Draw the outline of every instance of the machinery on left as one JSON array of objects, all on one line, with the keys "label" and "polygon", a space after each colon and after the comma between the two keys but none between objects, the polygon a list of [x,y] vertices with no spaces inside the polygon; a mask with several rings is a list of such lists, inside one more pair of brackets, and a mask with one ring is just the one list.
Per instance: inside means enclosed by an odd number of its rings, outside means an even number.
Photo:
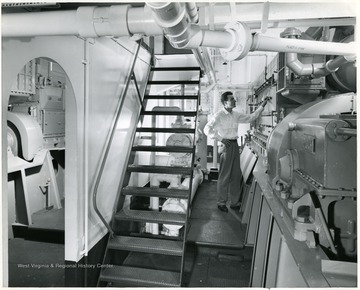
[{"label": "machinery on left", "polygon": [[66,74],[58,64],[45,58],[36,58],[27,63],[18,74],[13,83],[7,111],[7,145],[8,167],[8,203],[9,237],[21,235],[21,229],[34,224],[33,214],[42,211],[60,210],[64,204],[65,143],[65,106],[64,102],[66,93]]}]

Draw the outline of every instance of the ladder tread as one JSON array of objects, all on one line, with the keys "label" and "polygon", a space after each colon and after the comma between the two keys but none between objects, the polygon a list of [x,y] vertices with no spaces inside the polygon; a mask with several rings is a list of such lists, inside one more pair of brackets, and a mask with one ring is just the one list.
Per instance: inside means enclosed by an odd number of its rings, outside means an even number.
[{"label": "ladder tread", "polygon": [[186,116],[196,116],[197,114],[197,112],[195,111],[173,111],[159,110],[157,111],[141,111],[141,114],[144,115],[162,115],[181,116],[179,115]]},{"label": "ladder tread", "polygon": [[179,225],[184,225],[186,220],[186,214],[180,213],[167,212],[151,211],[137,210],[123,209],[115,214],[115,218],[119,220],[136,221],[140,221],[157,223],[161,223]]},{"label": "ladder tread", "polygon": [[198,99],[198,95],[145,95],[144,98],[147,99],[191,99],[196,100]]},{"label": "ladder tread", "polygon": [[128,172],[140,172],[153,173],[174,174],[190,175],[192,172],[192,167],[188,167],[170,166],[166,166],[146,165],[130,165],[126,168]]},{"label": "ladder tread", "polygon": [[195,148],[194,147],[182,146],[149,146],[137,145],[132,147],[132,151],[143,151],[162,152],[168,152],[187,153],[193,153]]},{"label": "ladder tread", "polygon": [[191,134],[195,133],[195,129],[191,128],[159,128],[143,127],[139,127],[135,130],[138,132],[151,133],[184,133],[182,134],[189,133]]},{"label": "ladder tread", "polygon": [[199,67],[152,67],[151,70],[154,71],[189,71],[193,70],[197,71],[201,71],[201,68]]},{"label": "ladder tread", "polygon": [[187,189],[168,188],[148,187],[131,187],[127,186],[122,189],[122,193],[123,195],[144,196],[154,197],[175,198],[188,199],[189,195],[189,190]]},{"label": "ladder tread", "polygon": [[109,241],[108,248],[118,250],[124,250],[136,252],[140,252],[160,254],[176,256],[182,256],[183,250],[183,242],[181,241],[170,240],[158,239],[146,238],[142,237],[120,236],[116,236]]},{"label": "ladder tread", "polygon": [[125,266],[119,266],[115,265],[110,268],[104,268],[100,275],[100,280],[106,282],[111,282],[125,284],[131,286],[147,286],[176,287],[180,287],[180,272],[175,272],[142,268]]},{"label": "ladder tread", "polygon": [[199,84],[200,80],[151,80],[153,81],[148,81],[147,85],[148,84],[153,85],[158,85],[175,84]]},{"label": "ladder tread", "polygon": [[196,116],[197,114],[197,112],[195,111],[142,111],[141,114],[144,115],[152,115],[171,116]]},{"label": "ladder tread", "polygon": [[[128,235],[116,235],[111,237],[108,242],[107,247],[110,251],[106,251],[104,261],[109,261],[111,267],[102,267],[98,281],[99,285],[107,284],[114,287],[181,287],[184,273],[184,259],[186,243],[186,234],[188,230],[189,208],[185,208],[185,212],[172,212],[153,210],[136,210],[123,207],[112,216],[111,222],[122,227],[122,222],[131,226],[132,222],[143,224],[148,223],[166,224],[184,226],[184,237],[177,239],[171,239],[160,235],[139,233],[130,226]],[[169,174],[187,176],[192,180],[195,150],[194,144],[187,146],[166,146],[166,144],[158,145],[136,145],[132,144],[132,151],[186,153],[192,154],[192,164],[186,167],[176,166],[136,165],[133,157],[128,159],[127,173],[142,173]],[[148,86],[157,85],[181,85],[184,89],[184,85],[196,86],[199,92],[202,72],[200,67],[178,67],[151,67],[150,79],[146,82]],[[133,196],[163,198],[179,198],[183,200],[189,200],[191,195],[191,185],[189,189],[149,187],[126,186],[121,189],[121,196]],[[164,254],[166,259],[182,260],[179,269],[160,269],[164,266],[146,268],[143,263],[136,266],[125,260],[121,262],[111,256],[121,251],[126,251],[129,255],[133,254],[138,255],[142,258],[148,257],[147,254],[156,255],[162,258]],[[140,135],[140,138],[154,138],[155,133],[186,134],[195,134],[195,128],[187,128],[157,127],[149,124],[145,127],[136,127],[136,133],[150,133]],[[173,107],[169,107],[169,111],[159,106],[159,110],[147,111],[144,107],[141,112],[139,122],[145,115],[160,116],[187,116],[197,118],[197,109],[193,111],[185,110],[174,111]],[[200,101],[200,95],[191,93],[187,95],[183,90],[179,95],[161,95],[157,93],[152,94],[148,93],[143,96],[145,100],[187,100],[196,101],[197,108]],[[187,77],[186,71],[190,71],[193,77]],[[130,156],[136,156],[133,152]]]}]

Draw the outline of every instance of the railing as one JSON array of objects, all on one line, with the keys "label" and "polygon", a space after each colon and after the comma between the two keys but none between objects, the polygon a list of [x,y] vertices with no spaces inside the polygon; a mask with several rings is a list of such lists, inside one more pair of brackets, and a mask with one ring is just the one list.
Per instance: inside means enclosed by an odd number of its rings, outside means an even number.
[{"label": "railing", "polygon": [[98,170],[96,175],[96,179],[92,193],[93,197],[93,206],[96,213],[106,227],[109,231],[111,237],[114,235],[113,231],[108,223],[103,216],[99,210],[97,206],[97,195],[98,189],[100,182],[104,169],[113,139],[116,131],[116,126],[118,122],[120,115],[121,110],[128,90],[129,85],[133,77],[134,69],[138,54],[142,45],[141,39],[137,48],[129,74],[126,81],[124,90],[116,109],[116,115],[111,125],[111,129],[107,138],[106,143],[106,148],[101,158],[101,162]]}]

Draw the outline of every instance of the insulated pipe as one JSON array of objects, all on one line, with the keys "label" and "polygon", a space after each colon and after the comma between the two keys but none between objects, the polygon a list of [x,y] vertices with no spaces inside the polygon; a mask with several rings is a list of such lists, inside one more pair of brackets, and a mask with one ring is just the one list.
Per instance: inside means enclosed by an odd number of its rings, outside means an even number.
[{"label": "insulated pipe", "polygon": [[335,58],[328,61],[325,66],[326,70],[328,70],[330,73],[335,71],[342,65],[349,62],[344,56],[339,56]]},{"label": "insulated pipe", "polygon": [[[208,77],[208,79],[210,83],[215,83],[216,79],[214,69],[210,58],[209,53],[207,48],[203,48],[199,47],[195,49],[191,49],[198,63]],[[184,4],[189,15],[190,19],[192,23],[198,23],[199,18],[196,5],[192,2],[188,2]]]},{"label": "insulated pipe", "polygon": [[130,36],[134,34],[157,35],[163,34],[161,27],[158,26],[154,20],[150,9],[146,7],[140,8],[133,8],[129,5],[115,5],[107,7],[84,6],[72,11],[40,12],[2,14],[2,37],[24,37],[58,35],[75,35],[83,37],[92,37],[111,36],[115,37]]},{"label": "insulated pipe", "polygon": [[196,59],[200,66],[208,77],[210,83],[216,83],[216,79],[214,69],[210,59],[209,53],[206,47],[204,48],[193,49],[192,51]]},{"label": "insulated pipe", "polygon": [[[344,56],[339,56],[331,60],[326,63],[313,63],[305,64],[301,63],[298,59],[297,53],[286,53],[286,65],[295,73],[300,76],[310,75],[317,76],[324,76],[334,72],[342,65],[349,62]],[[289,39],[297,39],[300,35],[304,35],[304,33],[301,34],[299,30],[294,28],[288,28],[280,35]],[[322,28],[309,28],[305,34],[311,38],[315,37],[316,39],[319,38],[323,30]],[[332,42],[326,42],[331,43]]]},{"label": "insulated pipe", "polygon": [[199,20],[199,17],[196,5],[194,2],[186,2],[185,5],[187,11],[190,18],[191,22],[197,24]]},{"label": "insulated pipe", "polygon": [[228,48],[232,46],[234,42],[233,37],[229,32],[225,31],[221,31],[203,30],[202,33],[202,39],[201,46],[216,48]]},{"label": "insulated pipe", "polygon": [[153,10],[156,22],[163,28],[165,35],[169,40],[173,47],[178,48],[184,48],[195,49],[201,46],[223,48],[230,48],[234,42],[234,38],[232,34],[228,32],[224,32],[205,30],[201,30],[199,26],[191,23],[192,17],[187,14],[184,3],[178,2],[165,3],[161,2],[151,2],[146,4]]},{"label": "insulated pipe", "polygon": [[299,61],[296,53],[286,53],[286,65],[295,73],[300,76],[310,75],[319,76],[324,76],[334,72],[342,65],[348,62],[342,55],[334,59],[330,60],[326,63],[322,63],[304,64]]},{"label": "insulated pipe", "polygon": [[257,33],[253,38],[253,42],[251,46],[250,51],[259,50],[265,51],[282,52],[292,52],[310,54],[340,55],[356,55],[356,47],[355,42],[347,43],[324,42],[320,41],[315,41],[296,39],[277,38],[261,35]]},{"label": "insulated pipe", "polygon": [[175,3],[151,2],[146,4],[153,10],[156,21],[164,30],[166,36],[174,48],[196,48],[200,46],[208,46],[222,48],[221,52],[224,58],[230,60],[240,59],[247,55],[248,51],[253,51],[257,50],[261,51],[290,52],[316,54],[341,55],[348,55],[352,56],[356,55],[356,48],[355,43],[343,43],[325,42],[295,39],[288,39],[265,36],[258,33],[252,36],[249,28],[243,23],[237,22],[233,24],[225,26],[226,31],[219,32],[215,32],[208,30],[201,30],[199,26],[191,24],[183,3]]},{"label": "insulated pipe", "polygon": [[[249,50],[318,54],[350,56],[354,58],[356,54],[356,46],[354,42],[348,43],[340,43],[278,38],[256,34],[252,36],[250,30],[246,24],[238,22],[227,25],[224,32],[201,30],[199,26],[191,23],[191,18],[186,11],[185,4],[181,2],[173,3],[152,2],[146,4],[151,8],[153,15],[144,8],[133,8],[129,5],[115,5],[108,7],[80,7],[75,11],[40,12],[26,13],[12,13],[2,15],[2,37],[25,37],[51,35],[78,35],[85,38],[90,37],[112,36],[114,37],[129,36],[136,34],[157,35],[163,32],[174,48],[183,48],[196,49],[200,46],[216,47],[222,48],[221,52],[225,59],[230,60],[240,59],[246,56]],[[155,17],[156,24],[152,18]]]},{"label": "insulated pipe", "polygon": [[78,35],[77,25],[78,26],[76,17],[77,11],[54,11],[43,13],[44,12],[21,13],[2,14],[2,37],[28,37],[35,36],[58,35]]},{"label": "insulated pipe", "polygon": [[133,34],[144,34],[148,36],[163,35],[162,29],[155,21],[153,17],[151,9],[147,6],[142,7],[137,8],[133,7],[128,9],[127,18],[127,23],[129,31]]}]

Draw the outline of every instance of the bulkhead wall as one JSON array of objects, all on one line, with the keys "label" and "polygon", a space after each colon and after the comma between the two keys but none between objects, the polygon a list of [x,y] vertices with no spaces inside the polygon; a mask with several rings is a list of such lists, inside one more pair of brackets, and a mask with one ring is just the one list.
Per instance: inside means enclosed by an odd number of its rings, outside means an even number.
[{"label": "bulkhead wall", "polygon": [[[124,83],[128,75],[138,43],[127,39],[115,41],[109,38],[102,38],[86,40],[73,36],[54,36],[50,37],[12,38],[3,38],[2,47],[2,139],[6,140],[6,112],[12,83],[20,70],[27,62],[35,58],[44,57],[58,63],[66,73],[72,88],[71,92],[65,99],[65,120],[66,152],[65,161],[66,165],[65,178],[65,260],[77,262],[83,257],[85,224],[85,196],[88,195],[89,204],[88,227],[88,247],[89,251],[106,233],[106,229],[92,209],[91,189],[95,178],[95,172],[98,167],[118,101],[125,88]],[[100,191],[98,198],[99,209],[109,222],[111,216],[117,191],[124,166],[123,162],[112,162],[106,165],[107,172],[119,178],[107,178],[100,183],[100,190],[106,187],[106,192]],[[3,206],[7,205],[6,196],[7,164],[6,145],[3,141],[2,154],[2,174]],[[110,152],[109,160],[116,160],[116,154],[128,154],[128,148],[122,148],[121,140],[117,140],[117,149]],[[128,110],[139,110],[140,104],[134,105],[130,102]],[[148,61],[150,57],[146,54],[142,66],[148,67]],[[88,115],[85,125],[85,108]],[[3,215],[3,220],[7,220],[6,211]],[[138,65],[138,70],[142,72],[142,67]],[[137,126],[135,121],[130,127]],[[87,148],[87,155],[83,152]],[[84,127],[87,131],[86,136]]]}]

